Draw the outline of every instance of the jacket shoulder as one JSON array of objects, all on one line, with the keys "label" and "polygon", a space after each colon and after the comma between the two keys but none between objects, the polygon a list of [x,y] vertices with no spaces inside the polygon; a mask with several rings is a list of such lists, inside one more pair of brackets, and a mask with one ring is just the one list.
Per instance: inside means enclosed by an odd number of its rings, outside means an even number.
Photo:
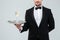
[{"label": "jacket shoulder", "polygon": [[51,9],[43,6],[44,9],[46,10],[50,10],[51,12]]}]

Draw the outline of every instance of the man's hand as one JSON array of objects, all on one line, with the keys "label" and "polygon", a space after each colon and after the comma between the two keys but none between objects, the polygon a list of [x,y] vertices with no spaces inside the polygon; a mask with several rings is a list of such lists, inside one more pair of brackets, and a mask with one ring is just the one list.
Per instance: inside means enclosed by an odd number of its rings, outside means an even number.
[{"label": "man's hand", "polygon": [[15,24],[16,27],[20,30],[21,30],[21,24]]}]

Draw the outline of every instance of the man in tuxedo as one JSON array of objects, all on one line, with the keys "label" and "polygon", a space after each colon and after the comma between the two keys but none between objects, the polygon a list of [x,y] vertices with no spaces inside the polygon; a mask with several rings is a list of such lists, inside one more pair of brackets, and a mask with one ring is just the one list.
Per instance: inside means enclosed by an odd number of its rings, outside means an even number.
[{"label": "man in tuxedo", "polygon": [[[29,28],[28,40],[49,40],[49,32],[53,30],[55,28],[55,24],[52,12],[50,11],[52,10],[43,6],[42,5],[42,0],[33,0],[35,5],[35,6],[27,10],[26,11],[25,18],[26,24],[25,22],[23,26],[20,25],[22,24],[15,24],[15,25],[19,30],[20,31],[22,32],[21,33],[28,30]],[[22,28],[23,29],[21,29],[21,28]]]}]

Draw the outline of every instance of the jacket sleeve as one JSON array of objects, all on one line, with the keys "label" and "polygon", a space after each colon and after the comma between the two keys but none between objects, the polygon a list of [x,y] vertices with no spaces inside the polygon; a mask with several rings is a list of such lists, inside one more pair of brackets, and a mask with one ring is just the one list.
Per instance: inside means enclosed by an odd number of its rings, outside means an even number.
[{"label": "jacket sleeve", "polygon": [[48,25],[48,30],[49,32],[53,30],[55,27],[55,23],[52,12],[51,11],[50,9],[49,12],[48,23],[49,27]]},{"label": "jacket sleeve", "polygon": [[22,25],[23,30],[22,28],[21,33],[28,30],[29,28],[29,22],[28,11],[26,11],[25,18],[26,24],[25,22],[23,27]]}]

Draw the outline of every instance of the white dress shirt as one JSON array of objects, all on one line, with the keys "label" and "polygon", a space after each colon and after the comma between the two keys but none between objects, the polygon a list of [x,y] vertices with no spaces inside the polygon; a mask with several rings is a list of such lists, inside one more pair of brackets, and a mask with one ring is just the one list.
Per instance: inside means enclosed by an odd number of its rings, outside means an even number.
[{"label": "white dress shirt", "polygon": [[34,8],[34,17],[36,22],[39,28],[40,22],[41,24],[42,14],[42,6],[41,9],[37,9],[36,11],[35,7],[36,9],[36,5]]}]

